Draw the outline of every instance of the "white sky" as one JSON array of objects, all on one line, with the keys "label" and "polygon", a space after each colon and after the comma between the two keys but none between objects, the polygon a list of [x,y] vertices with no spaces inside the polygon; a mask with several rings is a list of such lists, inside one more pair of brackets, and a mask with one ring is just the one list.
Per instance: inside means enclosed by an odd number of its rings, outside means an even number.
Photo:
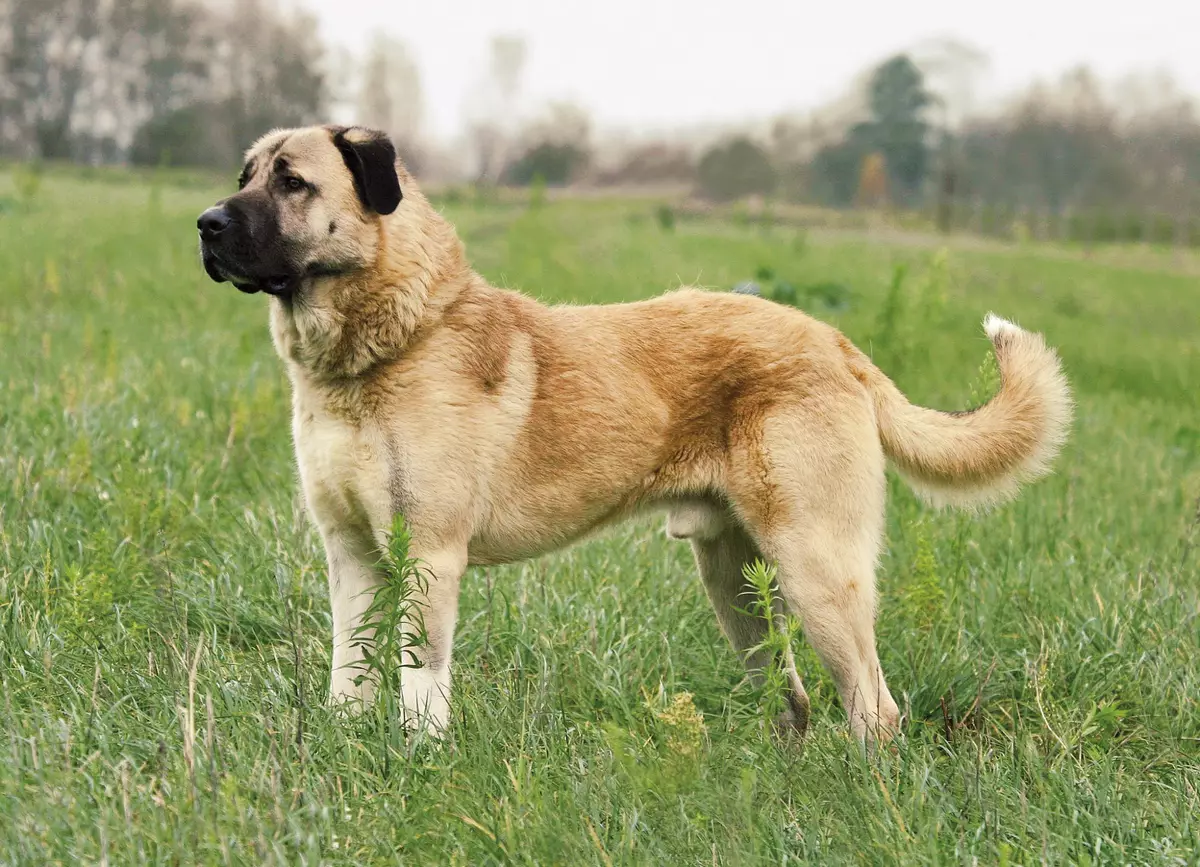
[{"label": "white sky", "polygon": [[1200,0],[1143,0],[1122,3],[1120,12],[1099,12],[1107,0],[900,0],[856,0],[813,2],[806,0],[505,0],[299,0],[318,15],[325,39],[356,49],[380,29],[407,42],[419,65],[425,101],[425,129],[441,138],[459,132],[468,93],[484,72],[490,38],[500,34],[523,35],[529,46],[522,87],[526,106],[567,98],[588,109],[599,129],[660,127],[694,123],[763,119],[787,109],[811,109],[843,93],[851,77],[893,52],[932,36],[951,36],[982,49],[991,60],[982,95],[1009,93],[1040,77],[1049,78],[1084,62],[1105,79],[1136,71],[1169,70],[1184,89],[1200,95]]}]

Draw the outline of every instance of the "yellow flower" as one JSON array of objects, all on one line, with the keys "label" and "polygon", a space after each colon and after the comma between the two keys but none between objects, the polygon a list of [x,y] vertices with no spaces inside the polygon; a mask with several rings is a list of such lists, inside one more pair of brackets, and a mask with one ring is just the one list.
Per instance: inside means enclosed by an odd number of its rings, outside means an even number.
[{"label": "yellow flower", "polygon": [[694,757],[699,754],[706,732],[703,716],[694,706],[691,693],[683,692],[675,695],[667,708],[656,713],[657,718],[665,725],[668,731],[667,747],[671,752],[681,756]]}]

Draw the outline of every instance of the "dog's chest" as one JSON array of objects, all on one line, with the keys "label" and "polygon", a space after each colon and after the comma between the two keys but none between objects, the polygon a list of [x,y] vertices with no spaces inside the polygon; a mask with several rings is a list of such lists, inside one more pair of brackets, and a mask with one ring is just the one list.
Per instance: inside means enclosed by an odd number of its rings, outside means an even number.
[{"label": "dog's chest", "polygon": [[297,401],[293,423],[297,462],[308,508],[323,533],[349,533],[367,542],[389,527],[391,513],[387,461],[378,436],[371,427],[357,426],[323,412],[321,408]]}]

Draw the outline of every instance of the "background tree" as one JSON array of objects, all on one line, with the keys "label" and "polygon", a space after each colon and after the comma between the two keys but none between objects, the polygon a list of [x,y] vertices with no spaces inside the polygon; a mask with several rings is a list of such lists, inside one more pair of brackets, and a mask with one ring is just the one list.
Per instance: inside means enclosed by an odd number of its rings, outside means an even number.
[{"label": "background tree", "polygon": [[926,85],[930,93],[935,117],[932,141],[934,166],[932,173],[936,175],[936,221],[940,231],[949,232],[952,228],[955,199],[962,167],[961,132],[974,110],[979,83],[989,67],[989,60],[986,54],[970,44],[949,37],[939,37],[924,41],[913,48],[911,55],[915,64],[925,77]]},{"label": "background tree", "polygon": [[887,169],[889,185],[896,198],[906,203],[917,201],[930,167],[929,125],[924,114],[933,101],[925,87],[923,74],[907,55],[898,55],[880,65],[872,75],[868,87],[868,101],[871,119],[856,126],[851,133],[862,151],[878,150],[883,156]]},{"label": "background tree", "polygon": [[363,67],[356,118],[358,122],[388,132],[409,169],[419,174],[419,137],[423,109],[419,71],[406,46],[398,40],[383,34],[374,36]]},{"label": "background tree", "polygon": [[778,176],[779,191],[784,199],[799,201],[809,198],[812,192],[811,163],[826,137],[824,126],[818,118],[801,118],[784,116],[776,119],[771,125],[769,153]]},{"label": "background tree", "polygon": [[877,151],[873,151],[865,156],[862,162],[856,199],[857,203],[861,206],[872,208],[877,208],[886,204],[888,196],[888,184],[886,164],[883,155]]},{"label": "background tree", "polygon": [[313,18],[289,9],[285,12],[265,0],[246,0],[238,5],[185,0],[0,0],[0,154],[25,158],[73,159],[90,162],[188,162],[229,166],[251,139],[275,125],[302,123],[321,116],[324,100],[322,49]]},{"label": "background tree", "polygon": [[958,131],[974,113],[979,85],[990,64],[987,55],[977,47],[953,38],[941,37],[923,41],[913,48],[909,55],[924,77],[925,85],[938,111],[938,125],[942,132],[952,134]]},{"label": "background tree", "polygon": [[[805,117],[785,116],[762,128],[764,148],[745,133],[736,149],[728,139],[705,154],[704,179],[692,156],[713,136],[711,128],[679,133],[639,148],[601,150],[582,114],[548,112],[518,133],[521,81],[527,50],[519,38],[497,37],[489,46],[484,70],[467,107],[467,153],[440,160],[443,178],[472,174],[486,183],[542,176],[564,184],[588,172],[611,183],[695,182],[703,194],[721,198],[764,192],[841,207],[854,205],[863,183],[864,160],[872,153],[882,154],[889,198],[904,207],[923,203],[926,192],[938,190],[943,226],[948,226],[953,197],[978,207],[1107,213],[1127,223],[1170,215],[1183,232],[1200,209],[1200,126],[1194,101],[1164,74],[1131,75],[1113,85],[1084,69],[1031,86],[985,117],[976,113],[972,99],[987,59],[971,47],[946,39],[927,41],[859,75],[838,97]],[[397,40],[379,36],[368,49],[362,64],[321,44],[314,20],[283,0],[6,0],[0,0],[0,158],[66,159],[90,163],[180,164],[234,167],[247,144],[269,128],[332,119],[357,120],[389,129],[409,164],[438,165],[437,154],[413,151],[421,130],[421,83],[414,59]],[[601,160],[610,168],[601,176],[590,167]]]},{"label": "background tree", "polygon": [[[849,125],[840,140],[829,141],[828,136],[812,137],[814,143],[825,142],[814,148],[805,178],[809,198],[828,205],[844,207],[854,203],[859,191],[862,172],[870,155],[879,154],[886,171],[886,186],[890,197],[901,204],[912,205],[919,199],[930,168],[930,127],[924,115],[934,100],[925,88],[922,73],[906,55],[897,55],[873,69],[863,86],[860,112],[868,118]],[[854,109],[849,103],[842,114]]]},{"label": "background tree", "polygon": [[808,187],[812,197],[817,202],[835,207],[846,207],[853,203],[858,187],[859,173],[868,149],[860,139],[850,137],[844,141],[823,147],[816,153],[810,165]]},{"label": "background tree", "polygon": [[967,124],[962,140],[964,180],[971,192],[984,200],[1009,206],[1039,207],[1057,211],[1070,207],[1110,206],[1131,197],[1137,171],[1133,149],[1123,137],[1112,106],[1107,103],[1096,78],[1085,69],[1070,71],[1056,85],[1034,85],[996,116]]},{"label": "background tree", "polygon": [[665,141],[656,141],[635,146],[623,151],[615,161],[615,165],[599,174],[598,182],[609,185],[632,185],[693,184],[696,177],[695,161],[687,147]]},{"label": "background tree", "polygon": [[740,136],[711,147],[701,158],[697,170],[699,192],[706,198],[716,201],[727,201],[754,194],[769,195],[776,189],[777,175],[765,149],[746,137]]},{"label": "background tree", "polygon": [[516,112],[516,103],[527,54],[526,45],[522,38],[513,36],[497,36],[492,40],[485,77],[477,84],[468,108],[468,135],[475,162],[476,183],[493,184],[498,178],[505,160],[505,150],[510,138]]},{"label": "background tree", "polygon": [[526,129],[520,137],[520,155],[505,168],[504,178],[509,184],[526,185],[538,178],[548,185],[562,186],[579,177],[589,163],[591,123],[587,114],[582,108],[570,103],[555,103],[550,106],[542,117]]}]

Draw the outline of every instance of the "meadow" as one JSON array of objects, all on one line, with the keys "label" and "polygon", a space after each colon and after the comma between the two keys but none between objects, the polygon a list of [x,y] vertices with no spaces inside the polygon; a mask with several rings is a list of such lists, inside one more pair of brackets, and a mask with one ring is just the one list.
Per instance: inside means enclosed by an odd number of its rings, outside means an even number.
[{"label": "meadow", "polygon": [[989,309],[1043,333],[1060,350],[1078,402],[1075,429],[1055,472],[1008,505],[980,517],[929,510],[891,478],[887,549],[880,567],[879,651],[905,725],[893,748],[867,758],[852,742],[830,681],[803,643],[797,658],[814,704],[810,737],[800,746],[775,739],[738,659],[720,634],[685,545],[665,539],[660,520],[639,521],[535,562],[468,573],[456,646],[452,737],[442,746],[408,742],[376,715],[349,719],[325,708],[330,629],[323,552],[300,503],[290,445],[288,384],[268,338],[265,299],[208,282],[197,259],[194,217],[226,190],[196,179],[53,171],[40,180],[0,169],[0,864],[782,865],[787,864],[1200,864],[1200,282],[1195,260],[1149,249],[1082,252],[1037,244],[913,243],[715,218],[671,220],[650,200],[443,201],[476,267],[493,281],[553,302],[629,301],[693,282],[720,289],[752,278],[847,332],[917,402],[953,410],[981,401],[994,378],[979,322]]}]

